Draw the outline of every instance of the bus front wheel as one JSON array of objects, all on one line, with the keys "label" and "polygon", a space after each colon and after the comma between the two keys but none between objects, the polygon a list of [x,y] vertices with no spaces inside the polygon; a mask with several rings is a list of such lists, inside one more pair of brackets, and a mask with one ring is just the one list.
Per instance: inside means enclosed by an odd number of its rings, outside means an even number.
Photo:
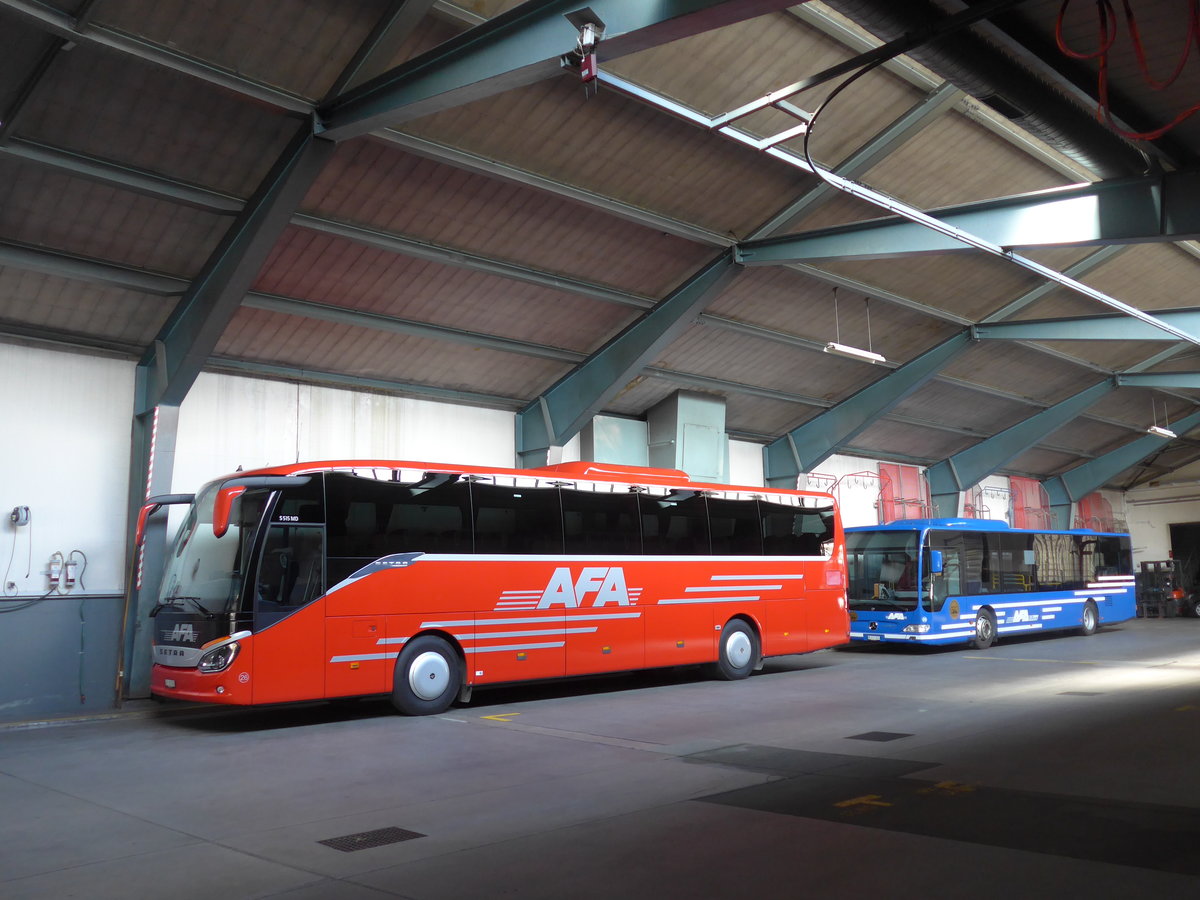
[{"label": "bus front wheel", "polygon": [[973,648],[980,650],[987,649],[995,642],[997,635],[997,625],[994,613],[989,609],[983,609],[978,612],[975,622],[975,634],[969,645]]},{"label": "bus front wheel", "polygon": [[448,709],[458,694],[462,681],[462,668],[457,652],[443,639],[433,635],[423,635],[409,642],[397,658],[391,700],[397,710],[408,715],[427,715],[440,713]]},{"label": "bus front wheel", "polygon": [[731,619],[723,628],[719,639],[718,660],[710,669],[715,676],[724,680],[739,680],[749,676],[757,663],[759,654],[759,644],[757,635],[752,627],[742,619]]},{"label": "bus front wheel", "polygon": [[1093,601],[1089,600],[1085,603],[1083,610],[1080,631],[1083,636],[1089,636],[1094,634],[1098,628],[1099,620],[1097,607]]}]

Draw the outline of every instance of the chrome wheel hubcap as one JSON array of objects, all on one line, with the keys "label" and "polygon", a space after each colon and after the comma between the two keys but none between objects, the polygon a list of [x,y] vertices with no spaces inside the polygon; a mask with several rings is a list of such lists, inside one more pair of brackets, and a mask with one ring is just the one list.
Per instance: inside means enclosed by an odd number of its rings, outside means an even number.
[{"label": "chrome wheel hubcap", "polygon": [[428,651],[418,655],[411,664],[408,671],[408,684],[414,694],[423,700],[433,700],[441,696],[448,687],[450,679],[450,666],[445,657],[436,652]]},{"label": "chrome wheel hubcap", "polygon": [[730,665],[736,668],[742,668],[749,662],[751,651],[751,641],[747,634],[739,631],[734,633],[726,640],[725,647],[726,658]]}]

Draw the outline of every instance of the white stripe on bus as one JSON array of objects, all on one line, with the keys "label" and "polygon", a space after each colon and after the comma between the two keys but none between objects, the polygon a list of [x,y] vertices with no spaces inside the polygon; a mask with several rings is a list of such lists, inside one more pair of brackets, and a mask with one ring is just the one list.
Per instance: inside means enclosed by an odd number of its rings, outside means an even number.
[{"label": "white stripe on bus", "polygon": [[479,647],[463,647],[464,651],[478,653],[510,651],[520,651],[533,649],[550,648],[560,648],[564,646],[566,642],[554,642],[550,643],[524,644],[514,645]]},{"label": "white stripe on bus", "polygon": [[740,585],[718,586],[686,587],[684,593],[699,592],[713,592],[737,590],[781,590],[783,585],[778,585],[738,584]]},{"label": "white stripe on bus", "polygon": [[481,625],[499,625],[550,622],[584,621],[618,619],[637,618],[641,616],[642,612],[632,612],[628,613],[610,613],[584,614],[572,616],[539,616],[516,618],[510,618],[431,621],[422,622],[420,628],[447,627],[473,627]]},{"label": "white stripe on bus", "polygon": [[704,598],[675,598],[661,599],[657,601],[659,605],[682,604],[716,603],[731,602],[739,602],[744,601],[751,602],[760,600],[761,598],[757,596],[736,596],[734,597]]},{"label": "white stripe on bus", "polygon": [[804,574],[784,574],[756,575],[745,574],[747,575],[713,575],[710,580],[714,581],[723,580],[737,580],[741,579],[754,580],[781,580],[783,579],[796,580],[805,578]]},{"label": "white stripe on bus", "polygon": [[366,661],[374,660],[395,659],[399,654],[399,652],[391,652],[389,653],[359,654],[351,655],[335,656],[330,659],[330,663]]}]

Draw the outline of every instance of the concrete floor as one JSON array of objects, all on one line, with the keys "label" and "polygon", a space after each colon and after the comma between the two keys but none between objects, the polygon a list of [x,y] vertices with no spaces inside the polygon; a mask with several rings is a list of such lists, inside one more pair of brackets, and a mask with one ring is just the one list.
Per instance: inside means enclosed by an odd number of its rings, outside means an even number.
[{"label": "concrete floor", "polygon": [[[633,898],[781,897],[832,898],[1197,897],[1200,879],[1200,619],[1137,620],[1093,636],[1006,641],[987,651],[839,650],[769,661],[765,671],[739,683],[708,682],[694,668],[477,693],[473,703],[432,718],[400,718],[378,701],[241,711],[134,705],[120,715],[70,723],[0,727],[0,897],[18,898],[334,898]],[[351,837],[342,851],[320,841],[396,828],[419,835],[377,847]]]}]

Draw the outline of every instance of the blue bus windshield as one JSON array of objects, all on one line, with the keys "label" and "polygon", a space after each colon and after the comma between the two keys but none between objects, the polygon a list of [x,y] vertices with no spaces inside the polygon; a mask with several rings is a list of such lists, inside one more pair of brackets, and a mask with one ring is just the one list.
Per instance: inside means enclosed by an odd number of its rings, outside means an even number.
[{"label": "blue bus windshield", "polygon": [[848,602],[851,610],[895,610],[912,611],[917,609],[921,596],[918,568],[920,531],[878,531],[846,532],[849,581]]}]

